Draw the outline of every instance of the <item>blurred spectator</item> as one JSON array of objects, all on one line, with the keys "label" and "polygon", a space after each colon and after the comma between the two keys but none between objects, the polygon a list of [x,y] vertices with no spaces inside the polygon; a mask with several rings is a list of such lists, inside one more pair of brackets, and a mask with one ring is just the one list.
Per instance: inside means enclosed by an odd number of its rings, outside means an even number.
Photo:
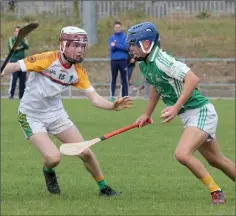
[{"label": "blurred spectator", "polygon": [[127,68],[128,50],[126,42],[126,34],[122,32],[121,26],[121,22],[117,21],[115,21],[114,26],[114,34],[110,36],[109,40],[109,44],[111,64],[111,74],[110,95],[110,100],[113,101],[115,100],[115,98],[116,82],[118,74],[118,70],[120,71],[120,75],[122,88],[121,92],[122,96],[128,96],[128,77]]},{"label": "blurred spectator", "polygon": [[[14,97],[16,85],[18,79],[19,77],[19,98],[20,100],[23,96],[25,88],[26,78],[26,74],[25,72],[17,71],[11,74],[9,90],[9,99],[13,99]],[[26,39],[24,38],[22,42],[21,42],[13,53],[10,59],[10,62],[16,62],[21,59],[25,58],[25,50],[28,50],[29,48],[28,44]],[[8,43],[7,42],[9,53],[12,48],[16,40],[16,38],[20,29],[20,26],[16,26],[14,30],[14,36],[9,38]]]},{"label": "blurred spectator", "polygon": [[8,6],[8,9],[10,12],[15,12],[15,6],[16,8],[15,3],[15,1],[9,1],[8,4],[9,8]]}]

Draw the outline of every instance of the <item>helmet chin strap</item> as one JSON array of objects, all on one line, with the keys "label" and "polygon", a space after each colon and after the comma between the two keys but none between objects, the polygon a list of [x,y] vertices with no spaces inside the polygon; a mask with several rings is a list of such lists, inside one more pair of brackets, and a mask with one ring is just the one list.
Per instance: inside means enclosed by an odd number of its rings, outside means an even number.
[{"label": "helmet chin strap", "polygon": [[148,50],[147,51],[145,50],[141,41],[139,41],[139,44],[142,50],[145,54],[149,54],[151,51],[155,43],[154,41],[152,42]]},{"label": "helmet chin strap", "polygon": [[147,51],[145,50],[141,41],[139,41],[139,44],[144,54],[145,53],[146,54],[145,57],[135,57],[133,58],[137,61],[142,61],[146,60],[147,55],[150,53],[155,43],[154,41],[152,42],[148,50]]},{"label": "helmet chin strap", "polygon": [[85,59],[81,57],[78,59],[73,59],[66,56],[64,52],[65,50],[67,41],[63,41],[61,45],[60,44],[60,49],[62,53],[64,58],[65,58],[65,60],[72,64],[80,63]]},{"label": "helmet chin strap", "polygon": [[73,64],[80,63],[85,59],[81,57],[78,59],[74,59],[67,57],[63,52],[63,56],[69,63]]},{"label": "helmet chin strap", "polygon": [[147,56],[143,57],[132,57],[137,61],[145,61],[146,57]]}]

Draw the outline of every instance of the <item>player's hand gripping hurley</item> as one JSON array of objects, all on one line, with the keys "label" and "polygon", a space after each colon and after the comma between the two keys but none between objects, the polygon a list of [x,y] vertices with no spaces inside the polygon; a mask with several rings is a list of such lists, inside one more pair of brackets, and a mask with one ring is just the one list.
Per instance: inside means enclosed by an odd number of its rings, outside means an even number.
[{"label": "player's hand gripping hurley", "polygon": [[[139,123],[134,123],[116,130],[112,132],[106,134],[99,138],[97,138],[87,141],[75,143],[65,143],[60,146],[60,150],[61,154],[69,156],[76,156],[80,154],[85,150],[97,143],[103,141],[112,137],[119,134],[134,128],[138,128],[139,127]],[[147,124],[151,124],[153,120],[149,119],[147,120]]]}]

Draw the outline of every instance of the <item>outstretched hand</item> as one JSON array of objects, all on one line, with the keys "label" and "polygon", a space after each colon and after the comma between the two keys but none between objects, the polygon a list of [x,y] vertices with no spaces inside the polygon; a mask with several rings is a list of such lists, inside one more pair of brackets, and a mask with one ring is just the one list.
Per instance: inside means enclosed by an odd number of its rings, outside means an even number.
[{"label": "outstretched hand", "polygon": [[113,110],[119,111],[124,109],[127,108],[131,108],[133,104],[133,102],[130,96],[127,96],[120,98],[114,101],[113,106]]}]

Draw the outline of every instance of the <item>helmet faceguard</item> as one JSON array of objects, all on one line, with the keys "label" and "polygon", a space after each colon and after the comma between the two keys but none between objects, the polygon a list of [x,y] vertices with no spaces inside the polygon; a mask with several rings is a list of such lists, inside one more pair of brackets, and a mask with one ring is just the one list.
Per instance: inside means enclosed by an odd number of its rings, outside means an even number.
[{"label": "helmet faceguard", "polygon": [[[144,22],[131,27],[128,31],[127,39],[128,47],[135,46],[140,47],[143,53],[146,54],[145,57],[141,57],[135,56],[133,57],[138,61],[143,61],[152,50],[152,48],[156,45],[160,47],[160,39],[159,34],[156,28],[152,23],[148,22]],[[143,45],[143,41],[144,41],[146,40],[150,41],[150,48],[147,50],[144,49]],[[130,55],[133,55],[131,52]]]},{"label": "helmet faceguard", "polygon": [[87,51],[88,44],[88,40],[87,33],[82,29],[76,27],[70,26],[69,26],[62,29],[60,37],[60,50],[66,60],[72,64],[79,63],[81,63],[84,59],[85,55]]}]

